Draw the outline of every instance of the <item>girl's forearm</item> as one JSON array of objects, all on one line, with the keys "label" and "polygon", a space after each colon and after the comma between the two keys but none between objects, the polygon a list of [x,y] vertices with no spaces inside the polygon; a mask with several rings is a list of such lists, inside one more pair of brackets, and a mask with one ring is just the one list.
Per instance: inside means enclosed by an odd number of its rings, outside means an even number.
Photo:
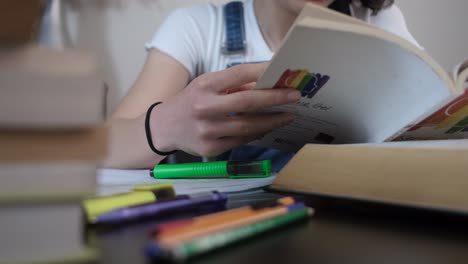
[{"label": "girl's forearm", "polygon": [[144,115],[133,119],[115,118],[110,119],[107,123],[109,130],[109,143],[108,154],[102,165],[104,167],[126,169],[136,169],[149,168],[161,162],[166,157],[155,154],[148,145],[145,133],[144,120]]}]

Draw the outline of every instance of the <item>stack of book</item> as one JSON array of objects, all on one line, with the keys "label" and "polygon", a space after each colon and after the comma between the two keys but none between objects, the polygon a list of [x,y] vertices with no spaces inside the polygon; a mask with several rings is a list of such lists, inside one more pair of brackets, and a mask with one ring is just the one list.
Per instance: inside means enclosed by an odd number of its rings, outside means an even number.
[{"label": "stack of book", "polygon": [[95,260],[95,252],[87,247],[84,238],[84,221],[80,204],[83,198],[94,194],[96,189],[96,168],[99,161],[105,156],[107,145],[107,133],[103,125],[106,94],[106,87],[98,76],[96,62],[85,53],[74,50],[55,51],[31,45],[17,45],[7,48],[5,46],[0,49],[0,206],[0,263],[66,263],[87,262]]}]

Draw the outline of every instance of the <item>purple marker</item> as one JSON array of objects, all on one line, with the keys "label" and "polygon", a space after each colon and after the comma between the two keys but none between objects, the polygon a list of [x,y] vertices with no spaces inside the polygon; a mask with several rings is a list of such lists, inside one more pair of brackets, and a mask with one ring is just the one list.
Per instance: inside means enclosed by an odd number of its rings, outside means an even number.
[{"label": "purple marker", "polygon": [[159,201],[153,203],[141,205],[118,209],[99,215],[94,219],[93,224],[113,224],[141,218],[149,216],[155,216],[166,213],[177,211],[185,210],[202,206],[225,206],[227,199],[225,194],[215,191],[211,192],[189,195],[179,195],[172,199]]}]

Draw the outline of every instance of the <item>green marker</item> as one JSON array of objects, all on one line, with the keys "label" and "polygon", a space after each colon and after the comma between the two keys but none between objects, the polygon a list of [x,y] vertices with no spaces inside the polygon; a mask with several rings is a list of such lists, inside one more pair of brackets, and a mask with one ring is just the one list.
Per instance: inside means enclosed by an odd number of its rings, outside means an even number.
[{"label": "green marker", "polygon": [[271,176],[271,160],[260,160],[258,161],[223,161],[196,163],[174,164],[166,164],[156,165],[150,172],[150,176],[159,179],[176,179],[199,178],[230,178],[234,179],[249,178],[262,178]]},{"label": "green marker", "polygon": [[196,238],[192,240],[181,243],[181,244],[171,248],[161,247],[155,242],[151,241],[145,249],[147,255],[152,258],[157,259],[167,259],[181,261],[188,259],[231,244],[266,232],[272,230],[306,219],[313,214],[313,209],[305,207],[307,208],[293,210],[286,214],[245,226]]}]

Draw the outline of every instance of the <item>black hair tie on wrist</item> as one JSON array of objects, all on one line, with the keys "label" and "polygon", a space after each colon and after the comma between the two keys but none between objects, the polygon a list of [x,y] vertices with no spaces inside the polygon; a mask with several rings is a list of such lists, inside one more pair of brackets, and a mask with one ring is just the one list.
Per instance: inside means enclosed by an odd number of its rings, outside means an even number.
[{"label": "black hair tie on wrist", "polygon": [[176,152],[176,150],[167,152],[160,151],[156,149],[153,143],[152,136],[150,128],[150,116],[153,109],[153,108],[159,104],[163,103],[161,102],[155,102],[149,107],[146,113],[145,122],[145,127],[146,137],[148,144],[152,151],[159,155],[164,156],[166,156],[172,154]]}]

